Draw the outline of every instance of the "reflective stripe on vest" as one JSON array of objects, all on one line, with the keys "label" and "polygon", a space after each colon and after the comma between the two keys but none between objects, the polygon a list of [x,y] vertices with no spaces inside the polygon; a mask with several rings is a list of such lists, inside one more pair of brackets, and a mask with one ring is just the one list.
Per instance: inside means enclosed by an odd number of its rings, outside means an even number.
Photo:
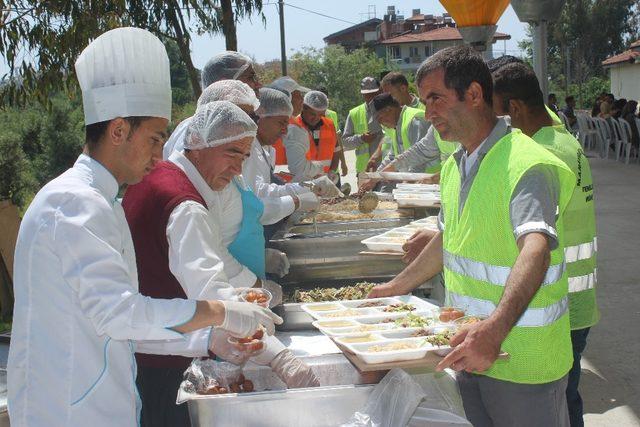
[{"label": "reflective stripe on vest", "polygon": [[[443,252],[443,263],[446,268],[460,275],[465,276],[497,286],[506,286],[507,281],[512,269],[508,267],[493,265],[470,259],[459,255],[452,254],[445,250]],[[550,265],[545,276],[541,286],[550,285],[560,280],[565,270],[565,263]]]},{"label": "reflective stripe on vest", "polygon": [[586,275],[581,276],[569,277],[568,280],[569,292],[572,293],[585,291],[594,288],[597,281],[597,270],[592,271],[594,272]]},{"label": "reflective stripe on vest", "polygon": [[585,259],[588,259],[596,255],[597,251],[597,239],[598,238],[594,237],[593,241],[577,245],[572,246],[565,248],[565,262],[570,263]]},{"label": "reflective stripe on vest", "polygon": [[[568,311],[568,298],[565,297],[557,302],[542,308],[527,308],[518,320],[516,326],[521,327],[541,327],[552,324],[562,317]],[[496,305],[490,301],[475,298],[458,294],[454,292],[447,292],[448,303],[452,306],[463,308],[468,315],[483,316],[489,316],[496,309]]]}]

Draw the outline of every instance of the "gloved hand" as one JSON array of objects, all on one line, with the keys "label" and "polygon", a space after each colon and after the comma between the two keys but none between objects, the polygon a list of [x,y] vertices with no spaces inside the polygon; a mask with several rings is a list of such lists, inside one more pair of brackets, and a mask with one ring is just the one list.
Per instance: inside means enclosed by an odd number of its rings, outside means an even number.
[{"label": "gloved hand", "polygon": [[343,197],[343,195],[336,185],[326,176],[322,176],[311,181],[313,185],[313,192],[317,195],[321,197],[327,197],[329,198],[334,197]]},{"label": "gloved hand", "polygon": [[279,378],[290,388],[298,388],[319,386],[320,382],[309,366],[298,358],[294,356],[290,350],[286,349],[281,352],[270,362],[270,366]]},{"label": "gloved hand", "polygon": [[308,191],[295,196],[298,198],[299,204],[298,210],[305,211],[314,211],[318,209],[320,205],[320,201],[316,195],[312,191]]},{"label": "gloved hand", "polygon": [[[272,298],[269,305],[273,307],[282,303],[283,295],[282,289],[280,285],[273,281],[269,280],[262,280],[262,287],[267,290],[272,294]],[[287,260],[287,270],[288,272],[289,264]]]},{"label": "gloved hand", "polygon": [[257,349],[253,352],[242,351],[229,342],[228,339],[231,335],[225,330],[218,328],[213,328],[211,334],[209,342],[209,350],[217,356],[225,360],[237,365],[243,364],[262,349]]},{"label": "gloved hand", "polygon": [[[266,272],[268,273],[275,274],[281,278],[288,274],[290,266],[287,256],[285,253],[273,248],[266,248],[265,252],[265,256]],[[280,292],[281,294],[281,288],[278,286]],[[274,297],[275,300],[275,294]]]},{"label": "gloved hand", "polygon": [[226,330],[233,336],[242,338],[252,335],[258,328],[261,324],[266,330],[267,334],[272,335],[275,331],[275,324],[281,324],[284,320],[268,309],[255,304],[235,301],[221,301],[225,308],[225,318],[220,328]]}]

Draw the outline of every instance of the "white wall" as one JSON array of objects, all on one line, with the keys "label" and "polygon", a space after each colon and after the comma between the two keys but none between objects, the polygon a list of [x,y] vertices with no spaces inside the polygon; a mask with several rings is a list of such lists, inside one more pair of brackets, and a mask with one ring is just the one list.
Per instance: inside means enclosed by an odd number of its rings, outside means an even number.
[{"label": "white wall", "polygon": [[610,68],[610,89],[615,98],[624,98],[630,100],[640,100],[640,63],[630,64],[627,63],[616,65]]}]

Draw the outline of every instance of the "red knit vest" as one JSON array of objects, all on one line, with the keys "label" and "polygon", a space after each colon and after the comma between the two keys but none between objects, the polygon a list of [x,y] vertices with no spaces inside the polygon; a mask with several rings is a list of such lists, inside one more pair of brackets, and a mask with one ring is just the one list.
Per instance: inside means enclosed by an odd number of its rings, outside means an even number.
[{"label": "red knit vest", "polygon": [[[140,293],[147,296],[164,299],[187,298],[181,286],[170,270],[169,265],[166,231],[168,220],[174,208],[184,201],[191,200],[199,203],[206,207],[206,203],[183,171],[171,162],[160,162],[154,168],[141,182],[127,188],[122,204],[131,231],[135,250]],[[136,353],[137,364],[145,367],[187,369],[192,359],[179,356],[164,356]]]}]

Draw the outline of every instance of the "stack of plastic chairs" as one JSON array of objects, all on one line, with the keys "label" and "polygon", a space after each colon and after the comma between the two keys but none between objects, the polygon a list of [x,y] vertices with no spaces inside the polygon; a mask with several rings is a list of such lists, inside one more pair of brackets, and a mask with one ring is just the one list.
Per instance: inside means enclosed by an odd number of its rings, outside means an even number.
[{"label": "stack of plastic chairs", "polygon": [[597,148],[599,152],[600,157],[607,159],[609,154],[609,150],[610,144],[614,143],[615,138],[611,129],[609,125],[606,120],[601,118],[595,117],[593,120],[596,126],[598,133],[597,144]]},{"label": "stack of plastic chairs", "polygon": [[594,125],[590,124],[590,117],[583,113],[579,113],[575,115],[577,119],[578,129],[577,138],[580,143],[585,151],[589,148],[594,147],[596,140],[597,136],[597,132]]},{"label": "stack of plastic chairs", "polygon": [[[626,120],[622,118],[618,118],[618,123],[619,121],[623,141],[622,148],[620,155],[624,154],[625,164],[629,163],[632,147],[632,130],[630,124]],[[636,154],[637,157],[637,151]]]}]

